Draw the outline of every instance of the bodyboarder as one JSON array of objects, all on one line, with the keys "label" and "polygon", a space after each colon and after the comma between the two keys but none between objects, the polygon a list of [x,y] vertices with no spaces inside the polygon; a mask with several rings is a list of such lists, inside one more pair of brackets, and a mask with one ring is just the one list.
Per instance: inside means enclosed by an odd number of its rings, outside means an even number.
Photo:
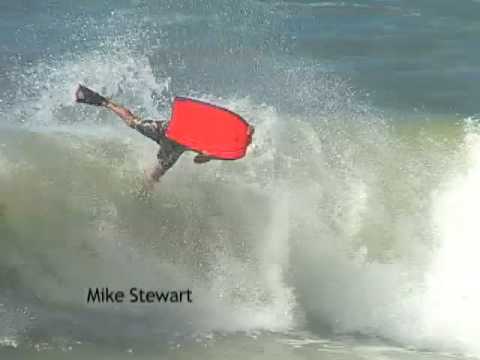
[{"label": "bodyboarder", "polygon": [[[157,154],[158,162],[154,168],[147,174],[146,185],[149,190],[153,189],[154,184],[172,167],[183,153],[189,149],[169,139],[165,134],[168,125],[167,121],[144,120],[135,115],[129,110],[121,105],[115,103],[109,99],[84,86],[79,85],[76,91],[75,96],[76,102],[91,105],[103,107],[110,110],[120,117],[128,126],[135,129],[145,136],[150,138],[158,144],[160,148]],[[206,163],[213,158],[198,151],[193,161],[197,164]]]}]

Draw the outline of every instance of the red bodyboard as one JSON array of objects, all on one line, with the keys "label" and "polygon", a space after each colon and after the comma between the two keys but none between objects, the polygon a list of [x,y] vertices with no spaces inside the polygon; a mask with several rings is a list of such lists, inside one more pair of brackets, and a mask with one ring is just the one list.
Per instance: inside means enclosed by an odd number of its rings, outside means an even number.
[{"label": "red bodyboard", "polygon": [[245,154],[247,148],[251,141],[253,129],[245,120],[238,115],[226,109],[207,103],[187,98],[176,97],[173,102],[171,119],[166,131],[166,136],[170,139],[188,148],[214,158],[231,160],[242,158]]}]

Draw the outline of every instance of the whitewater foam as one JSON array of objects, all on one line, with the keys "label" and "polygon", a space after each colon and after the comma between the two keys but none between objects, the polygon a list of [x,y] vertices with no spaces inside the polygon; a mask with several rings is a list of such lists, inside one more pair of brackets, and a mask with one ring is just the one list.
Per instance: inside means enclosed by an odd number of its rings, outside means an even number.
[{"label": "whitewater foam", "polygon": [[460,165],[449,174],[449,179],[434,193],[434,212],[436,247],[435,256],[427,276],[424,309],[425,332],[427,336],[438,337],[443,341],[456,344],[460,348],[466,348],[475,353],[480,354],[480,315],[478,311],[478,305],[480,301],[480,285],[478,278],[480,267],[478,260],[478,253],[480,249],[478,242],[478,213],[480,209],[480,189],[478,185],[480,180],[480,137],[476,128],[467,121],[464,150],[465,166]]},{"label": "whitewater foam", "polygon": [[[380,337],[406,345],[435,348],[464,346],[475,350],[479,323],[474,304],[480,300],[475,281],[475,219],[480,163],[478,136],[469,131],[465,139],[468,172],[460,174],[464,166],[455,162],[461,155],[443,158],[442,145],[432,140],[430,149],[403,139],[385,118],[364,104],[338,80],[318,84],[311,78],[288,71],[289,81],[297,83],[299,103],[309,105],[308,116],[283,113],[270,104],[258,104],[251,98],[202,94],[197,97],[228,107],[252,121],[256,127],[254,145],[243,162],[214,162],[204,167],[193,166],[188,154],[166,175],[149,204],[135,198],[135,189],[142,179],[142,170],[155,160],[155,145],[118,124],[118,120],[101,110],[73,104],[72,93],[80,81],[152,118],[166,118],[172,93],[171,78],[155,75],[149,58],[118,47],[83,53],[80,58],[66,58],[33,67],[19,88],[16,105],[6,113],[10,122],[22,122],[23,130],[13,133],[2,132],[0,142],[10,150],[0,152],[0,162],[8,169],[19,164],[9,177],[0,176],[8,213],[7,238],[2,239],[2,263],[18,276],[20,287],[29,293],[41,319],[35,325],[70,330],[69,325],[48,309],[60,304],[80,324],[73,336],[138,336],[172,331],[192,332],[308,329],[327,336],[349,333]],[[158,287],[159,282],[165,286],[192,287],[198,302],[191,308],[181,310],[128,307],[121,309],[85,308],[84,289],[97,285],[123,288],[133,286]],[[138,328],[127,328],[132,319],[138,320]],[[456,175],[445,181],[446,168]],[[451,207],[460,209],[452,216]]]}]

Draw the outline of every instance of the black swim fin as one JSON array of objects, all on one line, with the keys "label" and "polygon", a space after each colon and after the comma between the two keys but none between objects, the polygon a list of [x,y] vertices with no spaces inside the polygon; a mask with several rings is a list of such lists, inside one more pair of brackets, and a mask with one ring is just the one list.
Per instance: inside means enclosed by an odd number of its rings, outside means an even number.
[{"label": "black swim fin", "polygon": [[107,99],[90,89],[84,86],[80,85],[79,85],[77,90],[75,94],[76,101],[80,103],[83,103],[91,105],[100,106],[104,105],[107,103]]}]

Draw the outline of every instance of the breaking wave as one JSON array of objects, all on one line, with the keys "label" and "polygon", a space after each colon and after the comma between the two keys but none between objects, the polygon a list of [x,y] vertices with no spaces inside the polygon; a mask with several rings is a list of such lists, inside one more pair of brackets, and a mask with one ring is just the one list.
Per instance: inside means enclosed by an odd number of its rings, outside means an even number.
[{"label": "breaking wave", "polygon": [[[5,116],[0,137],[0,297],[1,343],[8,346],[67,336],[72,339],[112,341],[151,338],[164,334],[187,335],[212,332],[308,330],[326,336],[348,334],[378,337],[404,346],[478,353],[479,321],[476,310],[480,292],[476,280],[475,242],[480,162],[478,154],[480,143],[474,119],[447,128],[433,124],[400,125],[362,102],[345,81],[303,63],[256,63],[257,69],[273,64],[275,69],[262,87],[238,85],[238,91],[232,91],[233,84],[222,79],[224,68],[215,74],[225,95],[206,82],[178,84],[191,67],[187,61],[173,74],[171,60],[162,50],[147,54],[119,41],[99,49],[90,49],[13,71],[10,76],[21,74],[15,99],[0,105]],[[162,180],[158,189],[148,201],[138,196],[144,170],[155,161],[155,144],[121,125],[112,115],[98,109],[73,104],[72,93],[80,81],[132,107],[134,111],[148,118],[169,118],[169,103],[174,94],[199,97],[229,107],[256,125],[255,142],[244,160],[232,162],[217,161],[201,166],[192,164],[192,155],[185,155]],[[159,307],[128,305],[86,305],[86,288],[97,287],[191,288],[196,301],[190,306],[167,305]],[[202,63],[203,69],[215,69],[215,64]],[[113,14],[107,28],[116,28]],[[196,72],[193,79],[205,79]]]}]

